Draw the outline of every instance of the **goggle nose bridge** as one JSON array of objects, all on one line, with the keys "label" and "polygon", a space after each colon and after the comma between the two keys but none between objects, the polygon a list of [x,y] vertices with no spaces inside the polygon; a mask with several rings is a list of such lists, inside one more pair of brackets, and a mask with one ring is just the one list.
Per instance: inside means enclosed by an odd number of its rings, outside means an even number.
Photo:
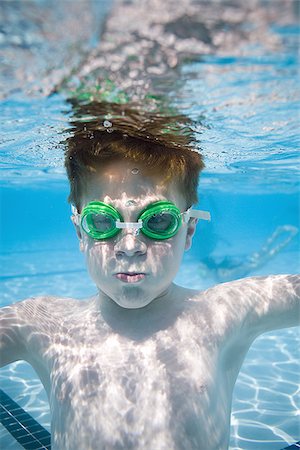
[{"label": "goggle nose bridge", "polygon": [[143,226],[143,222],[140,218],[138,221],[139,222],[122,222],[119,220],[116,221],[116,228],[121,229],[128,229],[132,230],[133,237],[134,236],[138,236],[140,232],[140,230]]}]

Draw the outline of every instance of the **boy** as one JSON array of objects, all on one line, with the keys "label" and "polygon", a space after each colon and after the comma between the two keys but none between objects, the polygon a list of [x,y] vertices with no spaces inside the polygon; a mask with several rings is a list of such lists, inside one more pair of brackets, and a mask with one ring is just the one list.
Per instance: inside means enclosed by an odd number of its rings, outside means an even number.
[{"label": "boy", "polygon": [[137,115],[131,122],[127,115],[126,131],[123,127],[124,119],[75,121],[75,134],[67,141],[66,166],[71,187],[70,200],[73,206],[72,218],[89,271],[98,289],[96,296],[83,302],[77,300],[45,297],[28,299],[2,309],[2,333],[1,352],[3,365],[24,358],[37,372],[48,394],[52,416],[51,431],[53,449],[68,450],[82,449],[187,450],[224,450],[228,448],[232,390],[241,365],[250,345],[259,334],[273,329],[296,325],[298,321],[299,293],[299,277],[284,275],[245,279],[217,286],[202,292],[177,286],[173,282],[183,254],[190,247],[198,218],[210,218],[207,213],[190,209],[197,200],[197,186],[199,173],[203,167],[201,156],[189,148],[189,138],[168,133],[152,133],[156,125],[153,120],[143,121],[143,126],[137,126]]}]

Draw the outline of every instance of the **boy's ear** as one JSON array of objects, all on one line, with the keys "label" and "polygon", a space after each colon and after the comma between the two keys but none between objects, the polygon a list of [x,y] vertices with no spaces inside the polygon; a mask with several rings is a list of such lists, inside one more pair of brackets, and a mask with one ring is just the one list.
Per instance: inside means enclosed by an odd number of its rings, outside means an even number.
[{"label": "boy's ear", "polygon": [[79,239],[79,248],[82,253],[84,249],[83,245],[82,234],[80,227],[78,224],[74,215],[72,215],[71,218],[71,220],[74,225],[78,239]]},{"label": "boy's ear", "polygon": [[194,218],[190,218],[187,227],[187,231],[185,247],[185,251],[189,250],[191,247],[192,243],[192,239],[194,235],[196,228],[197,222],[198,224],[198,219]]}]

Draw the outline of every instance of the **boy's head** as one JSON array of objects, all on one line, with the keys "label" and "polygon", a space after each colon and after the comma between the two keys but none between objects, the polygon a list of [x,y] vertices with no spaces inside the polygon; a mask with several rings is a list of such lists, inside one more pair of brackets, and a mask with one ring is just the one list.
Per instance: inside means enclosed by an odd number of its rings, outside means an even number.
[{"label": "boy's head", "polygon": [[[192,204],[197,202],[197,189],[199,174],[204,165],[201,156],[190,148],[190,137],[169,133],[161,134],[154,128],[159,126],[153,117],[147,119],[143,116],[141,121],[136,115],[133,120],[127,110],[127,115],[115,116],[109,120],[101,118],[73,122],[75,126],[74,135],[67,140],[66,166],[71,188],[69,199],[79,213],[91,202],[101,202],[112,207],[120,213],[125,222],[137,222],[141,212],[150,205],[160,201],[170,201],[182,212],[186,211]],[[128,308],[139,308],[168,292],[178,269],[184,250],[190,247],[196,221],[192,219],[187,223],[183,223],[175,235],[165,240],[154,239],[130,229],[125,229],[109,239],[95,239],[85,233],[79,222],[75,223],[81,249],[85,253],[90,274],[101,292],[105,294],[121,306]]]},{"label": "boy's head", "polygon": [[150,176],[160,176],[162,182],[166,185],[176,182],[184,196],[188,207],[197,202],[197,191],[199,175],[204,166],[202,156],[197,152],[193,150],[193,136],[189,126],[189,119],[184,116],[163,117],[156,114],[140,112],[127,106],[93,102],[88,104],[75,107],[75,118],[72,123],[74,127],[72,135],[67,141],[67,147],[65,163],[70,184],[70,193],[69,200],[80,211],[80,200],[88,182],[95,172],[105,170],[106,166],[114,161],[129,161],[143,165],[145,173]]}]

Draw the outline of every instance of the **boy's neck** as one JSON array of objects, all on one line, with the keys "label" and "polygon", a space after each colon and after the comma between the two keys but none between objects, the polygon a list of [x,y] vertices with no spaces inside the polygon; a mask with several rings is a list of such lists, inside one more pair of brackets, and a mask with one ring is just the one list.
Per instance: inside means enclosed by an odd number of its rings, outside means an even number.
[{"label": "boy's neck", "polygon": [[101,317],[108,326],[118,334],[126,336],[134,340],[143,340],[161,330],[165,329],[171,325],[183,310],[183,297],[179,296],[177,291],[182,289],[171,282],[171,285],[160,295],[145,307],[132,309],[120,307],[116,302],[100,291],[98,296],[94,298],[94,306],[101,315]]}]

